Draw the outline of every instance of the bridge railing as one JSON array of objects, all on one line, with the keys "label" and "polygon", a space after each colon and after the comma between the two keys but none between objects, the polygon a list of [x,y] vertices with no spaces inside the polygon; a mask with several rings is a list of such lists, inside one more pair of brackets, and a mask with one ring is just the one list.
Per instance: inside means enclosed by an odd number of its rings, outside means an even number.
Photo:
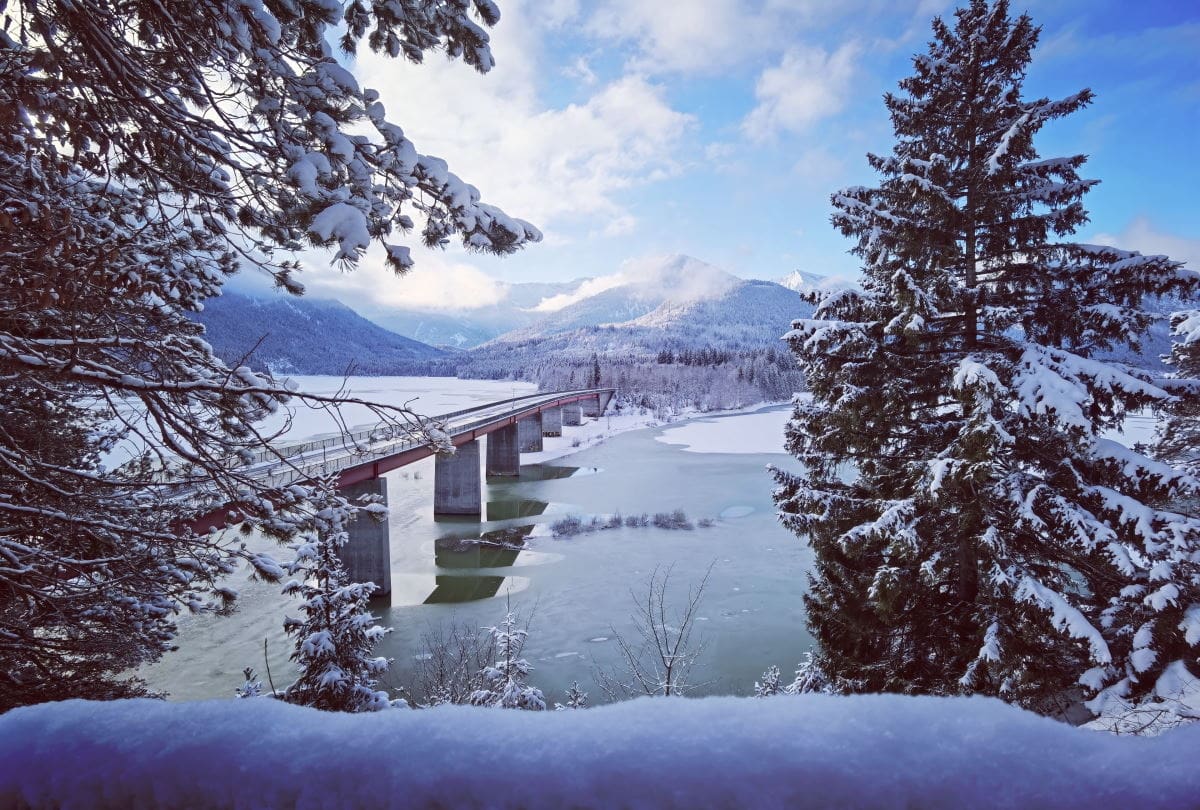
[{"label": "bridge railing", "polygon": [[[253,458],[248,467],[274,460],[276,464],[254,477],[272,489],[319,475],[327,475],[421,446],[424,442],[416,437],[420,426],[384,424],[356,427],[346,433],[260,451]],[[483,427],[496,420],[520,411],[524,405],[572,396],[615,391],[615,389],[577,389],[568,391],[524,395],[429,417],[421,417],[421,425],[438,425],[452,437]],[[462,423],[453,423],[457,418],[482,412],[486,414],[477,419]],[[494,411],[505,404],[515,406],[498,413]],[[287,463],[302,459],[308,463]],[[315,455],[319,450],[321,454],[319,462]]]}]

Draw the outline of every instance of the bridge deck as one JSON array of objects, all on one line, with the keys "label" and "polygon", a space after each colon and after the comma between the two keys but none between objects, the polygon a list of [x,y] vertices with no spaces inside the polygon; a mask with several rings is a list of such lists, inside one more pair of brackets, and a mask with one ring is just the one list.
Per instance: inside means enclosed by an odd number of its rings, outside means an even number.
[{"label": "bridge deck", "polygon": [[[276,488],[338,472],[338,486],[342,487],[368,480],[433,455],[435,451],[425,442],[415,439],[401,427],[383,425],[353,429],[347,433],[263,450],[242,469],[267,487]],[[425,423],[447,432],[456,447],[547,409],[598,398],[601,413],[607,406],[616,389],[605,388],[534,394],[508,399],[434,416],[424,417]],[[194,520],[191,525],[197,532],[226,525],[229,508],[221,507]]]}]

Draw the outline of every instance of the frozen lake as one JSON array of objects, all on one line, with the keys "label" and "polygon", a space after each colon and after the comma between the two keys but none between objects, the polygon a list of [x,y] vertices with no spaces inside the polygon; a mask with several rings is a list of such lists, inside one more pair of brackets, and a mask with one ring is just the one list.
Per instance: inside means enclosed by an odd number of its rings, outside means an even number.
[{"label": "frozen lake", "polygon": [[[707,645],[694,673],[707,693],[746,693],[770,663],[788,672],[811,643],[803,625],[803,594],[809,550],[776,522],[767,463],[787,466],[791,459],[778,451],[788,408],[777,407],[756,412],[716,417],[623,433],[549,463],[523,466],[521,478],[487,482],[484,521],[432,517],[433,459],[388,474],[393,593],[373,606],[382,623],[395,629],[380,645],[380,653],[396,659],[387,684],[408,686],[426,632],[455,624],[479,627],[499,622],[506,604],[533,618],[526,655],[535,668],[532,679],[554,701],[574,679],[599,700],[591,670],[617,663],[616,634],[634,638],[632,591],[641,594],[654,567],[673,566],[670,601],[681,604],[692,586],[713,566],[696,625],[696,638]],[[277,688],[291,681],[290,643],[280,630],[284,614],[296,603],[279,595],[277,586],[251,581],[241,572],[230,583],[242,592],[238,611],[231,617],[182,616],[179,649],[142,673],[155,686],[179,700],[226,696],[241,682],[241,668],[253,665],[262,675],[264,638]],[[533,391],[531,386],[503,382],[400,378],[354,378],[351,393],[397,403],[419,395],[415,408],[431,414]],[[713,526],[684,532],[653,528],[622,528],[558,539],[547,536],[549,524],[562,517],[665,512],[681,508],[691,520],[712,519]],[[456,541],[493,530],[532,527],[528,550],[485,553],[456,551]],[[326,432],[333,426],[303,408],[294,421],[296,435]],[[570,450],[574,428],[563,437],[545,439],[549,454]],[[331,390],[341,381],[328,378],[299,379],[312,390]]]}]

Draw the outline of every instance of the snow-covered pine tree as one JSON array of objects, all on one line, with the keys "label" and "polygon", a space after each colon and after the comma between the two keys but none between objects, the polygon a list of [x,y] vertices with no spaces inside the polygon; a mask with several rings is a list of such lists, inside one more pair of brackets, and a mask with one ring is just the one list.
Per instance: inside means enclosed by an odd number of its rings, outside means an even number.
[{"label": "snow-covered pine tree", "polygon": [[760,698],[767,697],[779,694],[785,690],[781,680],[781,674],[778,666],[772,665],[763,673],[761,681],[756,681],[754,685],[755,692],[755,696]]},{"label": "snow-covered pine tree", "polygon": [[[154,659],[171,645],[175,609],[217,610],[234,593],[215,584],[243,556],[266,578],[283,573],[277,564],[217,535],[188,533],[187,519],[217,504],[228,504],[253,526],[284,539],[294,535],[303,498],[269,489],[235,470],[243,460],[269,451],[255,423],[290,399],[333,407],[339,398],[303,396],[245,368],[230,369],[211,355],[201,328],[188,318],[238,269],[266,271],[286,290],[299,292],[294,262],[272,258],[314,244],[334,247],[338,261],[352,265],[373,243],[397,272],[410,267],[409,250],[392,237],[420,224],[423,243],[440,246],[457,235],[468,249],[506,254],[539,237],[535,228],[486,204],[439,159],[421,155],[388,116],[375,91],[363,88],[335,59],[331,36],[349,50],[363,40],[375,50],[415,61],[438,49],[485,72],[492,64],[486,29],[499,19],[492,0],[401,0],[389,3],[253,0],[71,3],[13,0],[0,21],[0,430],[0,656],[0,707],[68,697],[109,697],[139,692],[140,685],[108,676]],[[185,504],[172,497],[180,483],[211,493],[213,502]],[[112,460],[133,456],[117,470]]]},{"label": "snow-covered pine tree", "polygon": [[235,695],[237,699],[256,698],[262,696],[263,683],[257,676],[255,670],[251,667],[247,667],[243,669],[244,682],[242,686],[235,689]]},{"label": "snow-covered pine tree", "polygon": [[304,495],[313,510],[294,545],[295,559],[289,564],[288,573],[301,576],[285,584],[284,594],[301,596],[303,619],[287,618],[283,627],[296,640],[293,655],[301,674],[282,694],[286,701],[329,711],[359,712],[386,709],[390,704],[387,691],[376,689],[378,677],[389,668],[389,659],[373,655],[375,644],[390,631],[378,625],[367,604],[376,586],[372,583],[351,583],[337,551],[348,541],[348,524],[355,519],[372,519],[383,507],[372,503],[359,508],[337,494],[332,481],[323,483]]},{"label": "snow-covered pine tree", "polygon": [[566,704],[556,703],[555,709],[560,711],[586,708],[588,703],[588,693],[582,690],[581,686],[577,681],[573,681],[566,693]]},{"label": "snow-covered pine tree", "polygon": [[795,670],[792,682],[783,688],[785,694],[794,695],[812,693],[837,693],[830,682],[830,678],[821,669],[817,659],[810,650],[805,655]]},{"label": "snow-covered pine tree", "polygon": [[543,692],[525,682],[533,667],[521,656],[529,631],[519,626],[519,618],[516,613],[509,610],[500,625],[485,628],[494,641],[495,661],[481,671],[484,686],[471,695],[470,701],[473,705],[530,710],[545,710],[546,702]]},{"label": "snow-covered pine tree", "polygon": [[[1155,454],[1160,459],[1187,470],[1194,475],[1200,475],[1200,405],[1195,398],[1184,396],[1170,407],[1166,417],[1159,426]],[[1170,361],[1185,390],[1195,384],[1191,382],[1200,378],[1200,309],[1177,311],[1171,317],[1173,331],[1178,340],[1173,345]]]},{"label": "snow-covered pine tree", "polygon": [[1200,277],[1165,257],[1062,241],[1087,219],[1080,199],[1095,184],[1077,174],[1086,157],[1039,158],[1032,139],[1045,123],[1078,110],[1093,99],[1087,90],[1060,100],[1023,100],[1022,84],[1039,32],[1028,16],[1009,18],[1007,2],[971,1],[950,24],[935,18],[928,52],[914,57],[914,73],[886,98],[897,140],[891,156],[868,156],[882,180],[878,187],[847,189],[833,196],[834,225],[857,242],[853,251],[863,260],[864,289],[827,295],[811,320],[797,321],[787,338],[807,376],[813,399],[799,401],[787,431],[787,448],[806,466],[804,475],[776,472],[781,520],[813,545],[816,561],[805,606],[819,649],[814,665],[836,691],[988,694],[1050,713],[1081,686],[1093,694],[1136,696],[1170,685],[1158,677],[1178,661],[1194,667],[1200,646],[1199,521],[1160,506],[1194,481],[1105,437],[1132,410],[1161,407],[1171,396],[1150,374],[1095,358],[1103,349],[1137,342],[1154,316],[1142,308],[1146,295],[1195,296]]}]

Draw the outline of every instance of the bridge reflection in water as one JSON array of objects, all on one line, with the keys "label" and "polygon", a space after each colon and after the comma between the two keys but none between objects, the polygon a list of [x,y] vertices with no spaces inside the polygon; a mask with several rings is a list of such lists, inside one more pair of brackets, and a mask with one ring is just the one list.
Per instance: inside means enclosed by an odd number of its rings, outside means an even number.
[{"label": "bridge reflection in water", "polygon": [[[520,453],[542,451],[544,436],[561,436],[568,427],[582,425],[584,417],[600,417],[612,399],[615,389],[588,389],[520,397],[434,418],[451,436],[456,453],[435,458],[433,512],[438,517],[496,521],[543,515],[549,504],[537,500],[491,501],[486,504],[486,519],[482,495],[484,478],[516,478],[531,474],[539,479],[572,475],[573,469],[533,465],[524,473],[520,463]],[[391,592],[390,543],[386,525],[360,519],[350,526],[350,540],[341,551],[352,581],[370,581],[380,586],[380,596]],[[407,446],[394,453],[344,470],[338,483],[354,497],[366,493],[382,497],[386,504],[386,483],[381,474],[432,454]],[[495,595],[505,577],[438,575],[436,588],[425,603],[469,601]],[[519,550],[489,547],[486,534],[475,543],[478,559],[502,559],[509,553],[514,561]],[[444,568],[481,567],[480,562],[443,565],[442,560],[464,551],[438,550],[438,566]],[[481,453],[480,440],[485,439],[485,453]],[[511,561],[483,567],[512,565]]]},{"label": "bridge reflection in water", "polygon": [[[514,565],[522,550],[522,546],[534,527],[528,525],[487,531],[477,536],[439,538],[435,543],[435,564],[439,569],[454,570],[475,570],[493,568],[505,568]],[[487,574],[438,574],[434,591],[424,600],[425,604],[465,602],[488,598],[496,594],[507,577]]]}]

